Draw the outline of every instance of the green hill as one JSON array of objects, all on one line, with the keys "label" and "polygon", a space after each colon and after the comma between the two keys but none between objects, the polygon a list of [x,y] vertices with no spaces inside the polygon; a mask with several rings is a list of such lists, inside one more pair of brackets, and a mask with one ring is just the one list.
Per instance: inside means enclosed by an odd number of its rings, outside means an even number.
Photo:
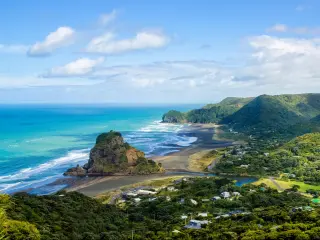
[{"label": "green hill", "polygon": [[291,126],[309,124],[311,119],[317,117],[320,113],[320,94],[298,94],[296,95],[275,95],[277,96],[262,95],[256,98],[231,115],[223,119],[222,123],[229,124],[236,130],[249,131],[256,129],[262,130],[275,131],[289,128]]},{"label": "green hill", "polygon": [[229,97],[216,104],[209,104],[200,109],[195,109],[185,113],[178,112],[173,110],[163,115],[163,122],[182,123],[186,122],[193,123],[217,123],[229,125],[229,127],[237,131],[253,134],[257,133],[262,134],[273,134],[276,132],[297,136],[305,133],[319,131],[320,127],[320,93],[301,94],[267,95],[262,95],[255,98],[245,98]]},{"label": "green hill", "polygon": [[190,122],[191,123],[217,123],[226,117],[232,114],[238,110],[254,98],[246,98],[228,97],[218,103],[205,105],[203,108],[197,109],[192,110],[186,113],[182,113],[178,111],[172,110],[164,114],[162,118],[163,122],[176,123]]}]

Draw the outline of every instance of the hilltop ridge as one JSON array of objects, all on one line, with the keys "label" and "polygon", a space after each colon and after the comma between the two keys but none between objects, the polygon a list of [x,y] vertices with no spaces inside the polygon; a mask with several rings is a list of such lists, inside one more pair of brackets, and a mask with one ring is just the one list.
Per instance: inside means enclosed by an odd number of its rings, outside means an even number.
[{"label": "hilltop ridge", "polygon": [[[177,111],[170,111],[172,119],[176,122],[205,123],[212,123],[225,124],[237,131],[251,133],[257,130],[266,132],[275,131],[296,131],[303,134],[303,129],[307,129],[306,132],[310,132],[319,130],[320,116],[320,93],[308,93],[306,94],[294,94],[272,95],[263,95],[253,98],[241,98],[229,97],[216,104],[209,104],[200,109],[195,109],[185,113],[181,113]],[[166,119],[167,114],[164,114],[163,119]]]}]

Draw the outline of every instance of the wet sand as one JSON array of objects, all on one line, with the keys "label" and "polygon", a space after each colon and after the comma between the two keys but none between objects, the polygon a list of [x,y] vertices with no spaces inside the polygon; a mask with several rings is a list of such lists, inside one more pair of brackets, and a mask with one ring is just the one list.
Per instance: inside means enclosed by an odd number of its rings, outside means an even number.
[{"label": "wet sand", "polygon": [[104,192],[120,188],[124,186],[144,181],[181,175],[191,171],[188,169],[189,161],[189,156],[200,151],[224,147],[232,145],[233,142],[212,140],[216,125],[210,124],[194,124],[187,127],[183,132],[183,134],[187,134],[191,136],[197,137],[197,141],[191,144],[190,146],[182,148],[179,152],[170,153],[165,156],[158,156],[152,157],[152,159],[162,164],[167,172],[164,174],[140,175],[134,176],[118,176],[96,177],[88,177],[80,179],[78,178],[72,178],[61,180],[62,181],[70,186],[65,190],[70,191],[77,191],[89,196],[95,196]]}]

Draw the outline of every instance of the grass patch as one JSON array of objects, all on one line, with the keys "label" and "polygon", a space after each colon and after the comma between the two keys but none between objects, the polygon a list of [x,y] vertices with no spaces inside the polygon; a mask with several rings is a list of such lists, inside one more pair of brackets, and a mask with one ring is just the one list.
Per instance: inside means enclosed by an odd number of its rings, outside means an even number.
[{"label": "grass patch", "polygon": [[[293,185],[297,185],[300,186],[299,191],[299,192],[304,193],[307,191],[305,190],[311,189],[320,191],[320,186],[307,184],[303,182],[288,180],[289,181],[277,180],[275,179],[274,181],[283,189],[288,189],[292,187]],[[274,189],[278,189],[276,185],[269,179],[265,178],[263,178],[254,183],[254,185],[259,185],[262,183],[266,184],[269,187]]]}]

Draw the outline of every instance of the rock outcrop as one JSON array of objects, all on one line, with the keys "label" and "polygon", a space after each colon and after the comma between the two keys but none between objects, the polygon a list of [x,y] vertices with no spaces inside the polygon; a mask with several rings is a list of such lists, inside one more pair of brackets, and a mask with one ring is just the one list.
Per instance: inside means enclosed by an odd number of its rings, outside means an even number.
[{"label": "rock outcrop", "polygon": [[163,115],[162,120],[163,123],[181,123],[186,122],[185,115],[182,113],[178,111],[174,110],[171,110],[169,111]]},{"label": "rock outcrop", "polygon": [[78,164],[77,167],[71,168],[67,170],[68,171],[64,173],[64,175],[69,176],[77,176],[82,177],[87,175],[87,170],[82,167],[81,168]]},{"label": "rock outcrop", "polygon": [[81,176],[92,175],[96,176],[103,175],[109,175],[120,174],[124,175],[135,174],[148,174],[152,173],[163,172],[164,170],[160,165],[149,159],[145,159],[145,154],[141,151],[134,148],[124,141],[122,135],[118,132],[110,131],[110,132],[101,134],[97,137],[95,146],[91,149],[90,154],[89,162],[82,167],[78,166],[74,168],[69,169],[63,174],[69,176]]}]

